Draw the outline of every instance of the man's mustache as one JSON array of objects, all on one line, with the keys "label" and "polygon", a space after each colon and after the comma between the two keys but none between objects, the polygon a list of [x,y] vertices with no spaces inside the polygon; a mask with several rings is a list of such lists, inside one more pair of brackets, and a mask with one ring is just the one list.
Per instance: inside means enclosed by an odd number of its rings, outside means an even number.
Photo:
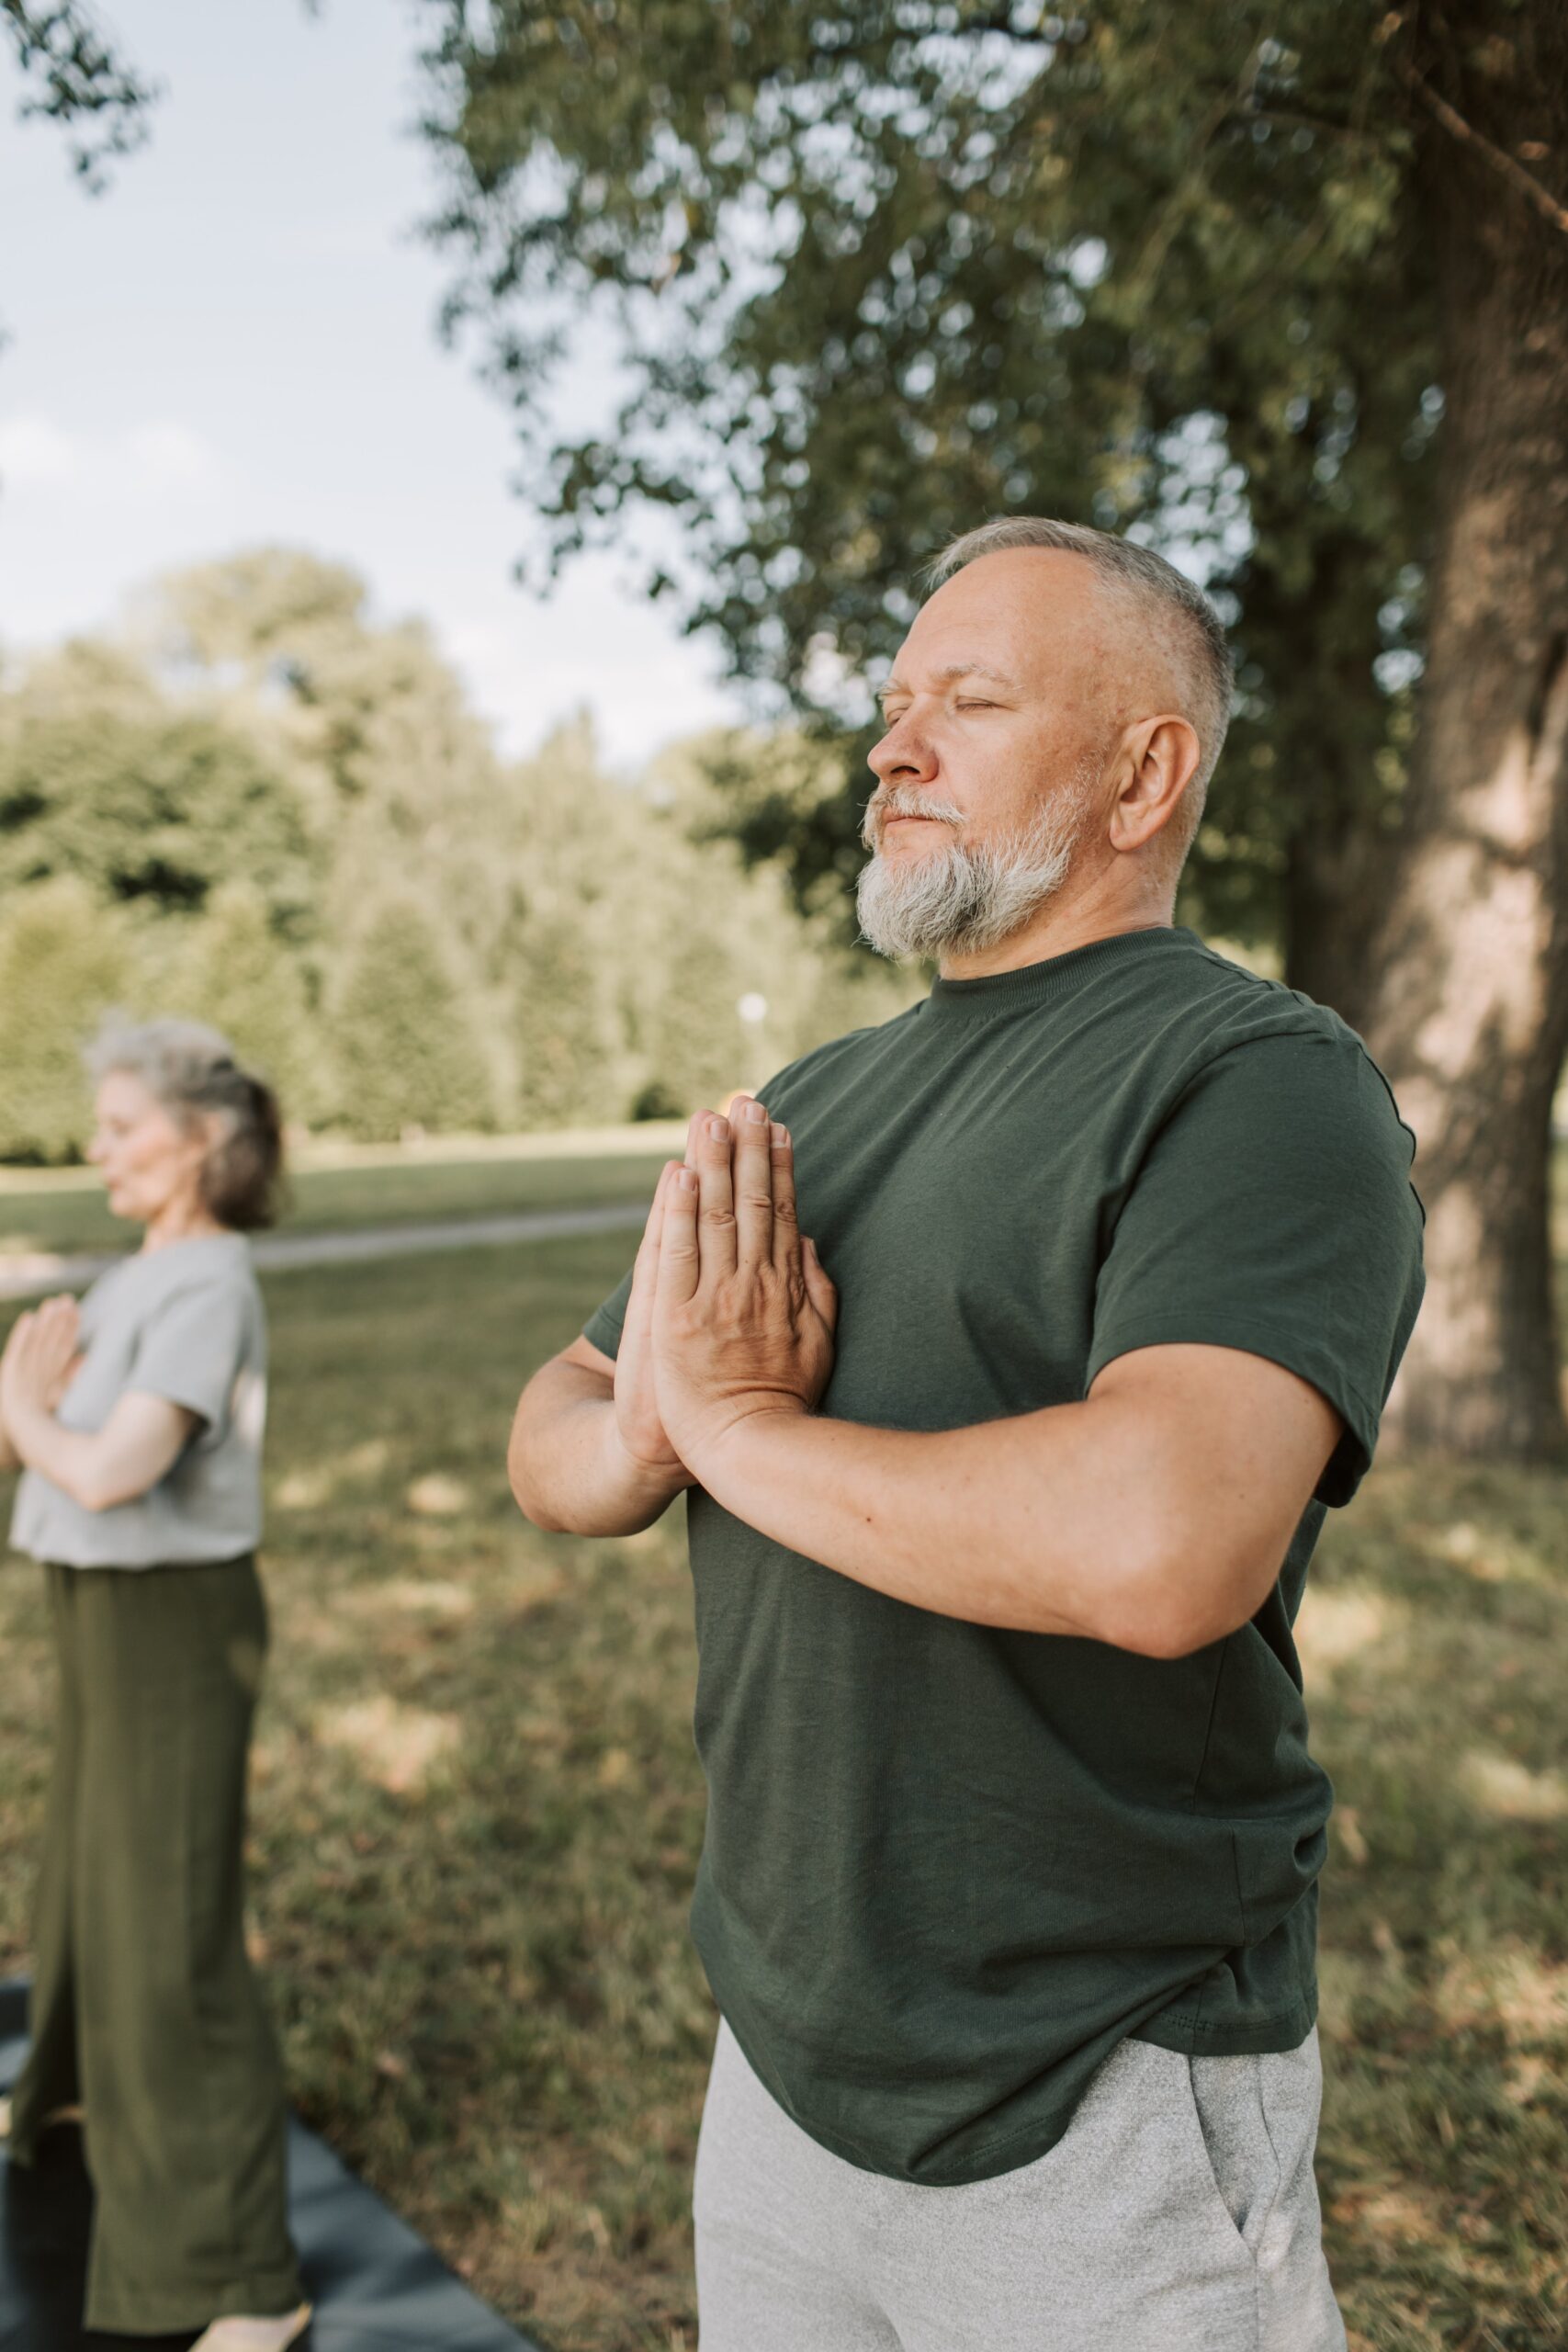
[{"label": "man's mustache", "polygon": [[874,850],[877,847],[885,822],[895,817],[919,818],[959,827],[964,822],[964,812],[953,804],[929,798],[908,786],[897,786],[877,791],[867,805],[862,833],[863,846]]}]

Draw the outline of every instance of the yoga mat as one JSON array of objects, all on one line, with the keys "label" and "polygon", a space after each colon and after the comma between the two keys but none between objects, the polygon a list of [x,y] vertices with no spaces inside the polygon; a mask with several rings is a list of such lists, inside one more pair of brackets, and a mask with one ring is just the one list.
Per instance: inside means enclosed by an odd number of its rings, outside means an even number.
[{"label": "yoga mat", "polygon": [[[537,2348],[477,2299],[421,2239],[340,2162],[324,2143],[291,2119],[288,2145],[290,2223],[315,2315],[297,2352],[539,2352]],[[26,2173],[6,2164],[0,2144],[0,2352],[184,2352],[193,2336],[125,2337],[84,2334],[80,2324],[91,2201],[77,2130],[63,2127],[43,2136],[37,2165]],[[26,2051],[26,1984],[0,1983],[0,2093],[10,2088]]]}]

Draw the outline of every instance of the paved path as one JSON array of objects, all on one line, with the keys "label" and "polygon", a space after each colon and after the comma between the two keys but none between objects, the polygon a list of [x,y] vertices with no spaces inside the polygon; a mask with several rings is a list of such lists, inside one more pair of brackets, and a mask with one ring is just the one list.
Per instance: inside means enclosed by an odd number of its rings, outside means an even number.
[{"label": "paved path", "polygon": [[[646,1204],[634,1203],[298,1235],[263,1235],[252,1243],[258,1269],[274,1271],[556,1238],[599,1231],[638,1229],[647,1215]],[[47,1253],[0,1260],[0,1299],[14,1299],[85,1287],[125,1253],[68,1256]]]}]

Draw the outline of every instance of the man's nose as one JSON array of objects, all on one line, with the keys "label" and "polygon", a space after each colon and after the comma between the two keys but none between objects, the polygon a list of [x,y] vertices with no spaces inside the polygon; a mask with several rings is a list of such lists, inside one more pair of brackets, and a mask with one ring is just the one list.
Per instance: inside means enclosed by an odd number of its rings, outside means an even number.
[{"label": "man's nose", "polygon": [[899,718],[868,753],[868,765],[884,784],[908,780],[928,782],[933,779],[936,770],[935,757],[918,729],[908,718]]}]

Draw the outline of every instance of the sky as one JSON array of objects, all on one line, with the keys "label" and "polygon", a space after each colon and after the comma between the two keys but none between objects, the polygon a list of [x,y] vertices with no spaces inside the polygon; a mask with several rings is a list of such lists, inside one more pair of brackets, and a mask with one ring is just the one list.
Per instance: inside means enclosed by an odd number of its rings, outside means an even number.
[{"label": "sky", "polygon": [[[511,581],[513,561],[540,538],[507,483],[515,467],[504,409],[434,333],[449,266],[415,232],[439,192],[435,161],[414,134],[421,10],[405,0],[327,0],[314,17],[297,0],[111,0],[98,12],[138,72],[164,85],[146,147],[113,166],[107,194],[90,198],[73,179],[59,128],[15,121],[18,84],[8,55],[0,67],[0,645],[12,651],[111,626],[126,594],[163,571],[260,543],[291,543],[350,564],[367,580],[378,618],[423,615],[507,752],[530,751],[553,723],[587,706],[610,759],[631,769],[669,739],[743,712],[714,654],[637,594],[630,558],[581,557],[543,602]],[[608,362],[579,377],[573,395],[608,391]]]}]

